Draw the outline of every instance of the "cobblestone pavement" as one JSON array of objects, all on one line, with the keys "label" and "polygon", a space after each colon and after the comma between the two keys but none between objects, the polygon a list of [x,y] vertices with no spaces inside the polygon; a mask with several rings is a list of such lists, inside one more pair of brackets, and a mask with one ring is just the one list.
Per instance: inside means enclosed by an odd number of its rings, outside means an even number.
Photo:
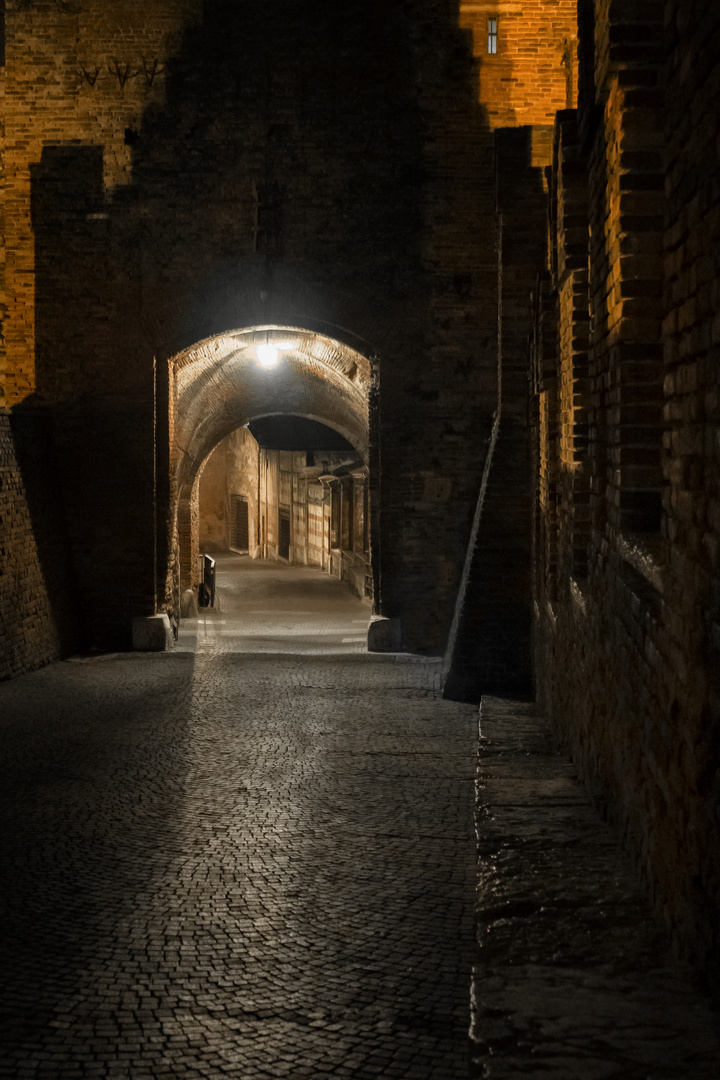
[{"label": "cobblestone pavement", "polygon": [[[0,686],[0,731],[5,751],[0,793],[2,928],[0,1076],[14,1080],[205,1078],[371,1078],[533,1080],[716,1080],[720,1074],[717,1016],[668,955],[666,937],[650,913],[612,831],[599,819],[535,706],[484,698],[480,766],[476,781],[477,710],[439,699],[439,663],[365,652],[368,609],[325,575],[221,557],[218,608],[184,624],[177,649],[169,654],[81,657]],[[473,896],[479,949],[473,941]]]},{"label": "cobblestone pavement", "polygon": [[475,1043],[473,1075],[489,1080],[716,1080],[720,1077],[720,1019],[683,969],[671,959],[665,930],[655,919],[615,835],[594,811],[567,758],[555,751],[549,727],[535,706],[485,697],[482,704],[478,805],[479,867],[477,903],[479,958],[473,981],[473,1039]]},{"label": "cobblestone pavement", "polygon": [[215,609],[201,609],[199,619],[183,621],[178,646],[199,651],[292,652],[310,655],[333,652],[358,653],[366,651],[370,604],[358,601],[338,579],[311,567],[296,567],[268,560],[256,560],[228,553],[216,554],[217,600]]},{"label": "cobblestone pavement", "polygon": [[[216,634],[163,655],[119,655],[58,664],[0,687],[0,724],[5,749],[1,800],[3,933],[0,1076],[18,1078],[145,1080],[154,1077],[425,1078],[454,1080],[467,1074],[474,871],[473,798],[477,710],[437,698],[437,664],[349,651],[323,655],[231,651],[232,635]],[[353,618],[367,620],[367,608],[356,603]]]}]

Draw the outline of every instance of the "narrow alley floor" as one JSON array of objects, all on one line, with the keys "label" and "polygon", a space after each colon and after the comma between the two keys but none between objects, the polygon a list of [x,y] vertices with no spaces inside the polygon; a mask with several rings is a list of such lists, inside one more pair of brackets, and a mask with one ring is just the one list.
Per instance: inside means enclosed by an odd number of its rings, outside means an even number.
[{"label": "narrow alley floor", "polygon": [[[438,663],[367,654],[363,643],[370,610],[338,583],[305,568],[251,566],[240,582],[222,578],[218,612],[201,616],[196,644],[189,623],[173,653],[110,656],[56,664],[0,687],[0,711],[4,758],[1,804],[3,935],[0,1077],[76,1078],[235,1077],[455,1079],[467,1075],[475,861],[473,798],[477,733],[476,708],[442,701],[435,691]],[[234,651],[241,633],[247,633],[248,650]]]},{"label": "narrow alley floor", "polygon": [[599,819],[535,706],[484,698],[478,756],[478,708],[441,700],[438,661],[367,653],[364,642],[370,610],[338,582],[309,569],[220,557],[218,605],[185,623],[172,653],[77,657],[0,686],[0,734],[4,748],[0,795],[1,863],[0,1077],[15,1080],[151,1080],[162,1078],[463,1080],[716,1080],[720,1072],[717,1017],[675,963],[611,829]]},{"label": "narrow alley floor", "polygon": [[178,643],[179,648],[241,652],[269,652],[314,654],[335,652],[358,653],[366,651],[370,605],[354,597],[345,584],[313,567],[298,567],[271,560],[256,560],[229,552],[216,554],[217,599],[213,609],[200,609],[198,620],[191,619],[182,621]]}]

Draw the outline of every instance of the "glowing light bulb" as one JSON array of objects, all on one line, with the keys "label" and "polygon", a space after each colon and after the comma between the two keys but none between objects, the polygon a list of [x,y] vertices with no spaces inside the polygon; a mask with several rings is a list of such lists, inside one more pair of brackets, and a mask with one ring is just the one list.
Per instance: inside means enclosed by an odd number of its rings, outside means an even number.
[{"label": "glowing light bulb", "polygon": [[278,350],[274,345],[266,344],[261,344],[256,347],[257,358],[263,367],[272,367],[277,363],[278,357]]}]

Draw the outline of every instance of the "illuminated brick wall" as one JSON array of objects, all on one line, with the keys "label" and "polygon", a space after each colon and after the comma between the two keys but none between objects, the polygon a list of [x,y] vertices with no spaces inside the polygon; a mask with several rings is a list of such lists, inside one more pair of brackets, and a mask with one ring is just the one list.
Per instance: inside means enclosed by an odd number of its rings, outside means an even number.
[{"label": "illuminated brick wall", "polygon": [[[577,31],[576,0],[468,0],[460,2],[460,24],[472,31],[473,49],[479,84],[479,99],[487,110],[491,128],[553,124],[555,111],[575,106],[577,95],[577,60],[576,53]],[[492,21],[497,31],[493,44],[488,41]]]},{"label": "illuminated brick wall", "polygon": [[[4,119],[6,288],[10,298],[4,329],[6,355],[0,367],[0,393],[10,407],[37,390],[35,363],[36,310],[35,305],[36,266],[33,231],[32,178],[45,152],[62,145],[101,148],[98,205],[86,209],[86,214],[104,212],[103,201],[131,182],[133,142],[148,106],[164,102],[166,64],[183,31],[203,9],[200,0],[122,0],[118,3],[86,2],[70,5],[44,0],[22,5],[7,3]],[[104,228],[101,218],[89,226],[97,232]]]},{"label": "illuminated brick wall", "polygon": [[[717,132],[720,105],[720,11],[703,3],[657,0],[640,5],[584,0],[580,5],[580,108],[558,116],[552,184],[552,282],[558,301],[558,352],[554,371],[542,363],[538,304],[532,357],[540,496],[535,521],[536,672],[539,692],[567,738],[577,765],[624,833],[680,951],[716,981],[720,956],[720,880],[717,757],[720,740],[720,559],[718,479],[720,274]],[[563,379],[565,449],[554,448],[544,429],[556,379]],[[568,443],[570,411],[581,400],[586,426],[581,442]],[[554,465],[558,476],[558,529],[546,493]]]}]

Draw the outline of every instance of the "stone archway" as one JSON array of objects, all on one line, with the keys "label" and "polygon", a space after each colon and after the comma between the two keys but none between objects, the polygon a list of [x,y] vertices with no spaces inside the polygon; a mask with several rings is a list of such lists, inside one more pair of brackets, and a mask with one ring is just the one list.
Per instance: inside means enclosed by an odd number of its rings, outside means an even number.
[{"label": "stone archway", "polygon": [[[272,414],[293,415],[313,419],[337,431],[354,446],[363,462],[369,462],[369,400],[374,378],[369,359],[353,347],[326,335],[302,328],[274,325],[256,326],[228,332],[206,340],[176,355],[170,362],[170,489],[168,563],[165,586],[165,608],[178,616],[180,590],[194,585],[199,547],[197,500],[199,475],[211,452],[227,435],[256,418]],[[277,362],[267,368],[259,361],[258,346],[278,346]]]}]

